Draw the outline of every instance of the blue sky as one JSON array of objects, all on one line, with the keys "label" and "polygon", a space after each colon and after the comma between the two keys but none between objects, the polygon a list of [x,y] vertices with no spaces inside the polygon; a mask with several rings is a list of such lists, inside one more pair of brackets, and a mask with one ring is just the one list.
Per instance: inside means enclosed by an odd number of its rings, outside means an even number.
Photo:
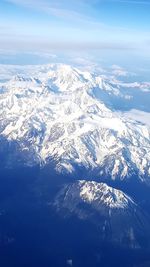
[{"label": "blue sky", "polygon": [[138,57],[150,57],[150,0],[57,0],[0,0],[0,53],[10,54],[16,51],[22,53],[28,52],[47,53],[54,50],[61,51],[97,51],[101,54],[107,54],[108,58],[115,54],[119,57],[122,55],[138,55]]}]

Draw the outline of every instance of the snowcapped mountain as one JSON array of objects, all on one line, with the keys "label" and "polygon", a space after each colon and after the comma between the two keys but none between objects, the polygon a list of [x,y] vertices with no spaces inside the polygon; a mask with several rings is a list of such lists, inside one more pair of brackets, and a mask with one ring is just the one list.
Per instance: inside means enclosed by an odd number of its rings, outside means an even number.
[{"label": "snowcapped mountain", "polygon": [[83,167],[88,170],[96,171],[98,175],[110,177],[113,179],[122,179],[136,176],[149,183],[150,171],[150,130],[149,126],[124,115],[114,109],[116,102],[123,101],[128,104],[133,99],[132,88],[138,88],[138,91],[145,90],[149,92],[149,85],[145,84],[134,84],[122,83],[114,79],[109,79],[94,72],[82,71],[67,65],[58,64],[45,67],[47,68],[42,67],[32,75],[16,75],[9,82],[1,83],[0,92],[0,137],[1,144],[0,153],[6,152],[7,156],[2,164],[10,165],[10,160],[31,166],[37,164],[43,165],[48,164],[51,159],[55,162],[55,167],[58,172],[74,173],[77,167]]},{"label": "snowcapped mountain", "polygon": [[[93,206],[92,207],[98,211],[101,211],[101,209],[106,213],[110,211],[110,210],[119,209],[128,209],[131,207],[136,207],[136,205],[133,200],[121,191],[111,187],[104,183],[98,183],[94,181],[93,181],[80,180],[72,184],[67,185],[61,190],[56,199],[55,204],[59,209],[59,204],[62,207],[66,208],[72,212],[74,212],[74,209],[78,209],[78,206],[79,202],[83,202]],[[63,197],[63,201],[61,201],[61,197]],[[105,207],[104,211],[103,207]],[[79,216],[81,215],[83,214],[79,214]]]},{"label": "snowcapped mountain", "polygon": [[115,242],[130,247],[135,248],[144,247],[143,239],[145,243],[148,241],[148,237],[150,233],[149,222],[145,216],[140,209],[132,199],[121,191],[113,188],[109,186],[104,183],[99,183],[91,181],[87,181],[81,180],[71,184],[65,185],[60,191],[56,197],[54,202],[54,206],[59,214],[60,214],[66,218],[75,216],[81,220],[83,220],[94,223],[98,227],[99,235],[104,241],[109,240],[109,242]]}]

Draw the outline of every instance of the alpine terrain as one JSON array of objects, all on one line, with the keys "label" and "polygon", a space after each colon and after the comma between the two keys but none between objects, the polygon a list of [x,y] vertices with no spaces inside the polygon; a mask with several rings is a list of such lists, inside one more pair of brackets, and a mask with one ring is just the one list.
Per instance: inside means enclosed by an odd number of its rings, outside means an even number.
[{"label": "alpine terrain", "polygon": [[[1,257],[3,266],[10,266],[11,258],[15,259],[16,266],[46,267],[51,266],[73,266],[132,267],[149,266],[150,262],[150,196],[150,109],[149,105],[150,97],[150,82],[125,82],[113,74],[102,73],[94,67],[89,70],[64,64],[52,64],[33,67],[29,66],[24,69],[17,67],[18,72],[9,79],[0,82],[0,160],[1,182],[0,211],[0,246],[2,250]],[[25,250],[32,254],[32,265],[25,254]],[[41,256],[45,254],[45,264],[44,266]]]}]

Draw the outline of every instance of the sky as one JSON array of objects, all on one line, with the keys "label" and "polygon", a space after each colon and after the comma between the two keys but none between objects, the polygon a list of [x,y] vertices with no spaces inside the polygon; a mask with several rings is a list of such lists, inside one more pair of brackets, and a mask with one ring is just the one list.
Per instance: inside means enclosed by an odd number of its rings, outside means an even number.
[{"label": "sky", "polygon": [[76,51],[79,55],[86,53],[99,58],[99,60],[113,61],[115,57],[125,62],[132,58],[136,65],[141,60],[149,68],[150,50],[150,0],[0,0],[0,63],[4,62],[17,54],[20,61],[25,61],[27,52],[29,58],[33,59],[38,55],[42,55],[46,57],[51,55],[54,58],[55,53],[72,53]]}]

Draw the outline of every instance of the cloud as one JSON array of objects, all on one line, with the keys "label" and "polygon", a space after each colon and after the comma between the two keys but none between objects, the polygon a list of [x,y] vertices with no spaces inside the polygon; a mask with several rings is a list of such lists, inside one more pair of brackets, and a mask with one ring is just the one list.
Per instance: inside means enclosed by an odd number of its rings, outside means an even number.
[{"label": "cloud", "polygon": [[[150,4],[150,0],[91,0],[60,0],[54,1],[56,0],[4,0],[5,2],[24,7],[28,8],[42,12],[51,16],[52,17],[63,19],[63,20],[69,22],[67,21],[75,22],[77,27],[77,23],[79,22],[81,27],[83,27],[83,25],[91,26],[97,28],[97,29],[101,27],[106,28],[116,28],[121,30],[120,26],[115,27],[109,26],[105,23],[105,24],[100,21],[100,18],[95,16],[95,11],[100,4],[105,3],[109,3],[113,2],[127,4]],[[124,28],[124,30],[128,30],[126,29]],[[81,24],[82,21],[82,26]]]},{"label": "cloud", "polygon": [[131,110],[127,112],[121,114],[124,116],[125,116],[125,118],[133,120],[137,120],[139,123],[139,121],[145,124],[150,127],[150,113],[134,109]]},{"label": "cloud", "polygon": [[32,21],[31,17],[24,23],[21,19],[16,17],[12,22],[8,20],[7,23],[14,25],[14,30],[7,30],[2,32],[0,27],[0,49],[6,48],[9,49],[12,47],[15,49],[25,50],[36,49],[37,51],[44,50],[68,50],[110,50],[136,50],[142,47],[142,42],[149,33],[145,33],[142,31],[138,31],[134,29],[124,28],[123,27],[110,25],[108,20],[108,25],[104,23],[101,23],[100,18],[95,16],[93,11],[97,5],[103,2],[120,2],[124,3],[133,2],[135,3],[148,2],[145,0],[101,0],[46,0],[4,0],[5,2],[40,12],[44,14],[48,14],[50,19],[43,19],[44,16],[39,17],[39,21]]},{"label": "cloud", "polygon": [[110,0],[110,1],[122,3],[130,4],[143,5],[150,5],[150,4],[149,0],[145,1],[147,0],[143,1],[139,0],[140,1],[136,0],[135,1],[133,0]]},{"label": "cloud", "polygon": [[16,4],[24,5],[28,6],[32,6],[36,4],[42,4],[42,2],[44,6],[46,4],[58,6],[63,5],[67,5],[68,7],[69,3],[72,7],[72,5],[76,6],[75,5],[81,6],[86,5],[93,5],[100,4],[107,1],[108,2],[119,2],[135,4],[150,4],[149,0],[91,0],[75,0],[77,1],[72,0],[68,1],[69,0],[57,0],[57,2],[52,0],[42,0],[44,1],[38,0],[5,0],[5,2],[10,2]]},{"label": "cloud", "polygon": [[112,65],[111,70],[112,68],[112,74],[119,77],[120,76],[125,77],[129,75],[129,73],[123,68],[117,65]]},{"label": "cloud", "polygon": [[91,16],[86,15],[87,8],[89,4],[86,1],[82,0],[83,1],[75,0],[77,1],[69,0],[71,1],[61,0],[56,1],[50,0],[5,0],[6,2],[17,5],[36,10],[41,11],[53,16],[69,20],[80,20],[89,21],[90,17]]},{"label": "cloud", "polygon": [[79,40],[72,40],[74,41],[67,40],[63,40],[59,39],[51,41],[50,39],[43,38],[36,36],[32,37],[31,35],[14,35],[14,33],[11,35],[7,34],[3,35],[0,35],[0,49],[9,49],[7,50],[13,49],[21,51],[27,50],[26,51],[34,50],[37,51],[43,51],[58,50],[62,51],[67,50],[83,50],[81,51],[88,50],[110,50],[114,51],[114,50],[118,51],[118,50],[122,51],[126,50],[127,51],[133,50],[136,48],[136,44],[126,42],[126,43],[111,41],[99,41]]}]

